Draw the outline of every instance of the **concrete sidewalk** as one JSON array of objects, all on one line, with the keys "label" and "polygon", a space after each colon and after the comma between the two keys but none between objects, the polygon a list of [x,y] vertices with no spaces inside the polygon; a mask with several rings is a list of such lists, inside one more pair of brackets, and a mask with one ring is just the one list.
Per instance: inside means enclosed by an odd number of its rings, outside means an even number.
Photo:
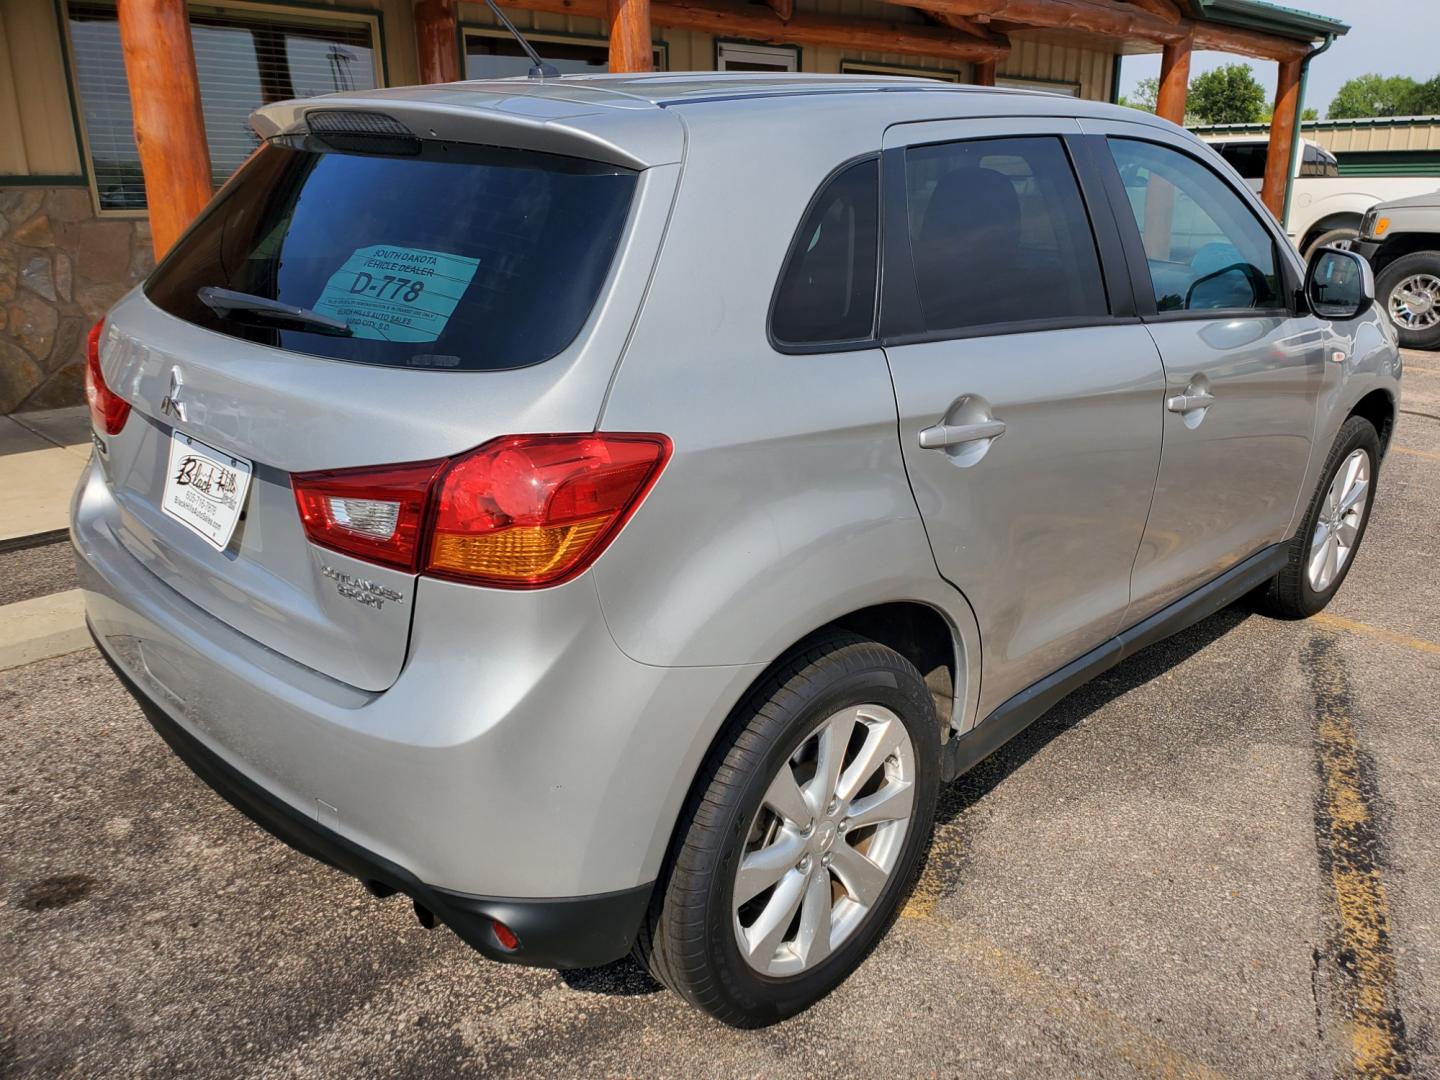
[{"label": "concrete sidewalk", "polygon": [[80,407],[0,416],[0,545],[67,528],[69,500],[91,450],[91,427],[87,408]]},{"label": "concrete sidewalk", "polygon": [[[0,576],[31,574],[38,560],[32,557],[37,548],[64,542],[61,535],[67,527],[70,498],[91,451],[91,424],[87,408],[81,407],[0,416]],[[0,605],[0,671],[88,647],[80,592],[75,588]]]}]

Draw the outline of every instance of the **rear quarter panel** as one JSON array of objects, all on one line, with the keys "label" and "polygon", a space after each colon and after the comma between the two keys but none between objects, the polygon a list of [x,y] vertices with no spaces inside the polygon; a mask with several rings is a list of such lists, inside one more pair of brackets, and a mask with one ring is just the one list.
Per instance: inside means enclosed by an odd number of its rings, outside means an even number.
[{"label": "rear quarter panel", "polygon": [[799,220],[820,183],[842,162],[879,148],[884,123],[844,123],[845,99],[801,112],[754,103],[741,110],[699,105],[681,110],[692,129],[680,190],[652,285],[603,412],[603,428],[664,431],[674,440],[674,457],[640,511],[595,568],[605,618],[621,650],[642,663],[673,666],[767,663],[814,628],[860,607],[898,600],[917,600],[938,609],[953,625],[974,675],[960,669],[969,698],[978,690],[978,637],[965,598],[938,577],[899,451],[895,400],[885,357],[879,348],[814,355],[782,355],[770,345],[765,326],[773,286]]}]

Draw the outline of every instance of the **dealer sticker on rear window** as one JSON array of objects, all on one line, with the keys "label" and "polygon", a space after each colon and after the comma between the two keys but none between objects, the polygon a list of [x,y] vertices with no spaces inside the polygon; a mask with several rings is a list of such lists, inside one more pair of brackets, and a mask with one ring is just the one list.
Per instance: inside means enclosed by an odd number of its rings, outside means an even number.
[{"label": "dealer sticker on rear window", "polygon": [[356,338],[410,342],[432,342],[440,337],[479,267],[479,260],[422,249],[387,245],[360,247],[330,276],[313,310],[346,321]]}]

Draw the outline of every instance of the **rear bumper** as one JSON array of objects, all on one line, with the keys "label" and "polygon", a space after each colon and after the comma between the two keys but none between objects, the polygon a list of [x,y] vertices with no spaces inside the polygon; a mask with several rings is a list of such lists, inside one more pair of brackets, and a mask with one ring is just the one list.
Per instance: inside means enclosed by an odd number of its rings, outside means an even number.
[{"label": "rear bumper", "polygon": [[[296,850],[373,885],[404,894],[450,927],[457,935],[490,959],[544,967],[573,968],[596,966],[619,958],[629,952],[653,891],[653,882],[632,889],[591,896],[534,900],[472,896],[429,886],[406,870],[303,815],[234,768],[176,723],[114,660],[92,628],[98,649],[121,682],[136,700],[150,723],[176,754],[205,783],[253,821]],[[517,950],[503,947],[493,930],[495,920],[505,924],[520,941]]]},{"label": "rear bumper", "polygon": [[[587,966],[616,958],[628,949],[660,867],[681,805],[713,735],[756,671],[749,668],[664,668],[635,663],[609,637],[589,575],[553,590],[508,593],[422,579],[413,610],[408,659],[396,682],[383,693],[360,690],[296,663],[216,619],[151,574],[123,542],[125,524],[99,464],[93,460],[74,497],[71,532],[91,633],[158,730],[206,782],[288,844],[359,877],[407,893],[488,956],[540,965]],[[521,938],[522,950],[507,954],[490,931],[490,918],[499,918]]]}]

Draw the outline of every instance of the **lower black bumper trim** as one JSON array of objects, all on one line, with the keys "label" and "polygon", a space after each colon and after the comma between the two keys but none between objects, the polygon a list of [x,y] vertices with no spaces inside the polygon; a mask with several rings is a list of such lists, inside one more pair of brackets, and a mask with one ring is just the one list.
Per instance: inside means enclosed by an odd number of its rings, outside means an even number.
[{"label": "lower black bumper trim", "polygon": [[[653,891],[654,883],[616,892],[577,897],[534,899],[493,898],[457,893],[427,885],[401,867],[365,849],[301,813],[243,775],[177,724],[116,664],[91,628],[101,654],[142,709],[147,719],[180,759],[204,782],[253,821],[292,848],[372,885],[406,894],[488,958],[504,962],[563,969],[597,966],[620,958],[630,951]],[[521,943],[515,951],[505,949],[493,933],[495,919],[509,926]]]}]

